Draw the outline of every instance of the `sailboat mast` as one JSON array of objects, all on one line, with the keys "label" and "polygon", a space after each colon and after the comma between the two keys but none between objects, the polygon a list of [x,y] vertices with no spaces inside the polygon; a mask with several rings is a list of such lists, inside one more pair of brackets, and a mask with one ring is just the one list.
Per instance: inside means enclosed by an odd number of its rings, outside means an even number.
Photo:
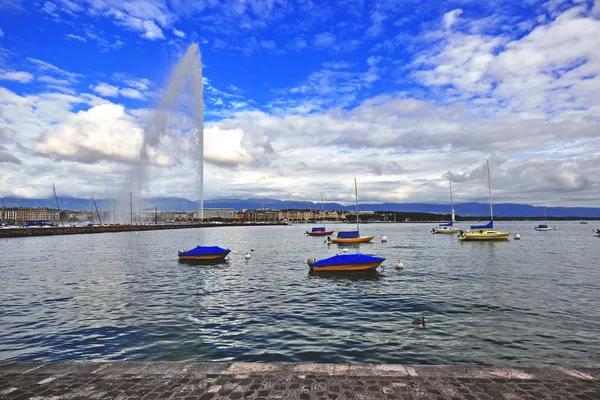
[{"label": "sailboat mast", "polygon": [[320,193],[321,194],[322,206],[322,214],[321,212],[322,217],[323,227],[325,227],[324,220],[324,204],[323,195],[324,194]]},{"label": "sailboat mast", "polygon": [[354,176],[355,188],[355,192],[356,210],[356,215],[357,227],[357,231],[359,231],[359,218],[358,203],[357,186],[357,182],[355,177]]},{"label": "sailboat mast", "polygon": [[492,222],[493,220],[493,208],[492,203],[493,205],[492,198],[491,185],[491,181],[489,165],[489,161],[487,159],[486,161],[487,169],[488,181],[488,185],[490,201],[490,217]]},{"label": "sailboat mast", "polygon": [[453,208],[453,204],[452,189],[451,182],[449,182],[450,193],[451,203],[451,222],[455,222],[455,213]]}]

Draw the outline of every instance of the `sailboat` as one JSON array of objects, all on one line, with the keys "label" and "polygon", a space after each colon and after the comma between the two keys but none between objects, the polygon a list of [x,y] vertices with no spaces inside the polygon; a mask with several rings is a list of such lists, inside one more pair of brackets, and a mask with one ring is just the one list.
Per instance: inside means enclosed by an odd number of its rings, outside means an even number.
[{"label": "sailboat", "polygon": [[541,224],[534,228],[535,230],[540,231],[549,231],[552,229],[548,227],[546,219],[546,207],[544,207],[544,224]]},{"label": "sailboat", "polygon": [[451,221],[447,223],[439,224],[438,227],[432,229],[431,233],[438,234],[452,234],[459,233],[460,229],[453,226],[455,219],[455,212],[453,208],[452,189],[450,181],[450,189],[451,211]]},{"label": "sailboat", "polygon": [[490,203],[490,222],[484,225],[474,225],[469,228],[477,230],[473,232],[461,232],[458,237],[459,239],[464,241],[499,240],[507,240],[511,232],[501,232],[493,230],[493,207],[491,187],[491,180],[489,166],[489,161],[486,160],[488,180],[488,184]]},{"label": "sailboat", "polygon": [[[324,223],[322,227],[313,227],[311,231],[308,231],[305,233],[311,236],[327,236],[333,234],[334,230],[328,231],[326,230],[325,225]],[[322,212],[324,215],[324,207],[323,196],[321,192],[322,208]]]},{"label": "sailboat", "polygon": [[335,238],[328,237],[327,240],[333,243],[343,244],[356,243],[366,243],[371,241],[375,236],[371,236],[361,237],[359,233],[359,219],[358,204],[357,185],[356,178],[354,178],[355,188],[356,210],[356,222],[357,224],[356,231],[338,231],[337,237]]}]

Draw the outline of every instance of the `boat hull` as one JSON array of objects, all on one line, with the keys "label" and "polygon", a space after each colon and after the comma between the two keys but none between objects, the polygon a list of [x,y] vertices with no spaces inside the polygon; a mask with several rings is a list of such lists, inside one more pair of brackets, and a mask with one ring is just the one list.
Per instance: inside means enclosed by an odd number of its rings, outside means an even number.
[{"label": "boat hull", "polygon": [[179,259],[182,260],[216,260],[225,258],[230,252],[231,251],[227,251],[227,252],[218,253],[214,254],[192,255],[187,255],[185,256],[179,255]]},{"label": "boat hull", "polygon": [[460,229],[441,229],[433,228],[432,231],[433,234],[456,234],[460,232]]},{"label": "boat hull", "polygon": [[337,265],[322,267],[314,267],[310,269],[314,272],[341,271],[359,271],[372,270],[377,268],[384,260],[375,261],[366,263],[351,263],[343,265]]},{"label": "boat hull", "polygon": [[314,232],[311,232],[307,231],[306,234],[310,236],[327,236],[332,235],[335,231]]},{"label": "boat hull", "polygon": [[553,229],[549,228],[543,228],[535,227],[537,228],[533,228],[537,231],[550,231]]},{"label": "boat hull", "polygon": [[466,241],[497,241],[508,240],[509,236],[510,236],[510,232],[502,232],[487,230],[488,231],[467,232],[463,233],[458,236],[459,240]]},{"label": "boat hull", "polygon": [[374,236],[366,236],[368,237],[348,238],[329,238],[328,240],[333,243],[342,244],[363,243],[367,243],[373,240]]}]

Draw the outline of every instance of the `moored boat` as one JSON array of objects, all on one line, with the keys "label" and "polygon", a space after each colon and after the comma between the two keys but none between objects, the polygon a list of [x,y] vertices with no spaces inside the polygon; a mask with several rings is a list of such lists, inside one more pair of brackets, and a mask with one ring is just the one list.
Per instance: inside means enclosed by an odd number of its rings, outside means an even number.
[{"label": "moored boat", "polygon": [[386,258],[372,256],[358,253],[359,254],[339,254],[335,256],[321,260],[309,259],[308,264],[311,270],[315,272],[328,271],[363,271],[376,269]]},{"label": "moored boat", "polygon": [[472,232],[461,232],[458,238],[461,240],[473,241],[494,240],[508,240],[510,232],[499,232],[492,229],[479,230]]},{"label": "moored boat", "polygon": [[184,250],[179,250],[178,254],[179,260],[215,260],[224,259],[232,250],[222,248],[217,246],[198,246],[188,251]]},{"label": "moored boat", "polygon": [[358,204],[357,183],[356,178],[354,178],[355,188],[356,214],[356,231],[338,231],[338,234],[336,238],[332,238],[328,236],[327,240],[333,243],[341,244],[362,243],[367,243],[371,241],[375,236],[371,236],[361,237],[359,233],[359,215]]},{"label": "moored boat", "polygon": [[[306,234],[310,236],[328,236],[334,233],[334,230],[328,231],[326,229],[324,224],[323,227],[313,227],[311,231],[307,231]],[[323,195],[321,192],[322,208],[321,212],[323,216],[324,214],[324,204]]]},{"label": "moored boat", "polygon": [[313,227],[311,231],[306,231],[306,234],[312,236],[328,236],[333,234],[334,232],[334,230],[328,231],[325,230],[325,227]]},{"label": "moored boat", "polygon": [[600,229],[596,229],[595,234],[595,235],[600,237]]},{"label": "moored boat", "polygon": [[493,207],[491,187],[491,180],[489,166],[489,162],[486,161],[487,168],[490,209],[490,221],[484,225],[474,225],[470,227],[473,231],[465,232],[461,231],[458,238],[463,241],[481,241],[502,240],[506,240],[509,238],[510,232],[500,232],[494,230],[493,221]]},{"label": "moored boat", "polygon": [[361,237],[358,230],[356,231],[342,231],[338,232],[338,236],[335,238],[328,237],[327,240],[333,243],[341,244],[362,243],[366,243],[371,241],[375,236],[371,236]]},{"label": "moored boat", "polygon": [[544,224],[539,224],[537,227],[533,228],[537,231],[549,231],[552,229],[547,225],[546,216],[546,207],[544,207]]},{"label": "moored boat", "polygon": [[447,223],[443,223],[438,225],[438,227],[432,228],[431,233],[436,234],[452,234],[459,233],[461,229],[454,227],[455,217],[455,212],[453,208],[452,187],[450,181],[450,188],[451,210],[451,221]]}]

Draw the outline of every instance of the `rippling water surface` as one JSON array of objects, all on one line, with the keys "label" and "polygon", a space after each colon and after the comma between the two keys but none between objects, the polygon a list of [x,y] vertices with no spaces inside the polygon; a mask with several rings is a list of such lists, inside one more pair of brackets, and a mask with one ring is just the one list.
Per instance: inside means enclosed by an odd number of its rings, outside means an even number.
[{"label": "rippling water surface", "polygon": [[[306,262],[308,257],[324,258],[343,251],[341,246],[323,244],[323,239],[303,235],[310,225],[280,226],[250,226],[11,239],[0,240],[0,360],[43,361],[122,360],[135,361],[255,361],[397,363],[439,364],[552,365],[600,366],[600,238],[591,235],[597,224],[557,223],[558,231],[534,232],[535,223],[500,223],[498,229],[521,233],[521,241],[481,243],[459,242],[454,235],[430,235],[431,224],[363,224],[360,232],[377,236],[373,243],[350,248],[350,252],[360,251],[388,258],[374,275],[310,276]],[[228,262],[214,266],[192,266],[178,263],[176,250],[197,245],[219,245],[232,249]],[[412,318],[425,315],[429,321],[425,327],[411,325]],[[400,260],[406,267],[401,271],[394,268]],[[380,243],[380,235],[387,235],[389,242]],[[252,248],[252,259],[243,257]]]}]

